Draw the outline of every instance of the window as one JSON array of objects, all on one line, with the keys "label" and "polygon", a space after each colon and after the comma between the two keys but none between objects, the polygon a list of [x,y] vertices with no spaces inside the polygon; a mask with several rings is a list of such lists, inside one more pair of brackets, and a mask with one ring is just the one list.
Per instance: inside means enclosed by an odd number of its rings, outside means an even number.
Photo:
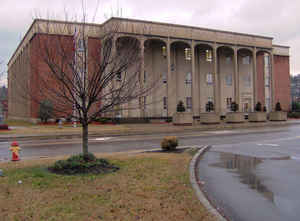
[{"label": "window", "polygon": [[77,47],[77,51],[82,52],[84,51],[84,43],[83,39],[79,39],[78,42]]},{"label": "window", "polygon": [[208,85],[213,84],[213,78],[211,73],[208,73],[206,76],[206,80],[207,84],[210,84]]},{"label": "window", "polygon": [[186,83],[187,84],[191,84],[192,82],[192,76],[190,72],[186,74],[185,84]]},{"label": "window", "polygon": [[242,64],[248,64],[246,65],[250,64],[250,56],[245,56],[243,57],[242,58]]},{"label": "window", "polygon": [[144,80],[143,78],[144,83],[146,83],[147,75],[146,71],[144,71]]},{"label": "window", "polygon": [[144,97],[140,97],[139,100],[140,105],[142,109],[146,109],[146,96],[142,96]]},{"label": "window", "polygon": [[269,87],[270,85],[270,78],[271,77],[267,76],[265,78],[265,87]]},{"label": "window", "polygon": [[167,83],[167,74],[165,73],[163,73],[162,77],[163,83]]},{"label": "window", "polygon": [[246,87],[250,87],[251,85],[251,75],[249,74],[245,74],[244,79],[244,83]]},{"label": "window", "polygon": [[185,60],[191,60],[192,56],[191,52],[191,48],[186,48],[184,49],[185,53]]},{"label": "window", "polygon": [[162,46],[162,53],[163,57],[166,57],[167,55],[166,46]]},{"label": "window", "polygon": [[118,72],[117,74],[116,72],[116,79],[117,81],[121,81],[122,80],[121,73],[122,72]]},{"label": "window", "polygon": [[187,109],[192,109],[192,97],[186,97],[186,101]]},{"label": "window", "polygon": [[231,63],[232,59],[232,57],[230,56],[226,56],[225,59],[226,63],[229,64]]},{"label": "window", "polygon": [[211,62],[212,60],[212,50],[206,50],[206,61]]},{"label": "window", "polygon": [[269,56],[270,55],[266,54],[264,56],[264,63],[265,67],[269,67],[269,63],[270,65],[269,60]]},{"label": "window", "polygon": [[171,64],[171,71],[175,71],[175,65],[173,64]]},{"label": "window", "polygon": [[163,97],[163,109],[166,110],[167,108],[167,97]]},{"label": "window", "polygon": [[233,75],[229,74],[228,75],[227,74],[225,78],[226,84],[227,86],[231,86],[232,84],[232,76]]}]

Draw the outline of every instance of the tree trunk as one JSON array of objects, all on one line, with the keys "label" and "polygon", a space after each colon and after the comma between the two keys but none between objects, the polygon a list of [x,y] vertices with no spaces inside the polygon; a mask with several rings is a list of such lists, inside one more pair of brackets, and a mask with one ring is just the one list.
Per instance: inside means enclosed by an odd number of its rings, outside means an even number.
[{"label": "tree trunk", "polygon": [[82,125],[82,147],[83,155],[86,156],[88,155],[88,124],[85,122],[83,122]]}]

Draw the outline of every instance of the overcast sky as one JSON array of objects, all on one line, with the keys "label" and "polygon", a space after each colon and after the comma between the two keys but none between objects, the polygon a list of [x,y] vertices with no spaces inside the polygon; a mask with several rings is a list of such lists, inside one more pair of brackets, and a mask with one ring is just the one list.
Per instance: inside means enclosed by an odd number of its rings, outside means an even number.
[{"label": "overcast sky", "polygon": [[[263,35],[266,36],[274,37],[273,43],[276,44],[291,46],[290,53],[291,57],[290,62],[291,74],[296,74],[300,73],[300,63],[297,63],[297,58],[300,57],[300,0],[294,0],[285,1],[279,0],[185,0],[181,1],[167,0],[100,0],[97,13],[96,11],[97,0],[85,0],[87,13],[91,22],[101,23],[112,14],[121,14],[117,9],[122,12],[122,17],[189,25],[238,32]],[[64,19],[67,11],[69,19],[77,17],[79,18],[82,12],[81,0],[1,0],[0,7],[0,59],[6,64],[35,17]],[[92,19],[96,13],[95,20]]]}]

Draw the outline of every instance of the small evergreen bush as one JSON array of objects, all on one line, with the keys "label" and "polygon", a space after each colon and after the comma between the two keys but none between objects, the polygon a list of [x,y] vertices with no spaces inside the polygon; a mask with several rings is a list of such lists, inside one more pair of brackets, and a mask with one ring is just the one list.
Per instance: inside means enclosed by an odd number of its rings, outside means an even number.
[{"label": "small evergreen bush", "polygon": [[236,102],[232,102],[231,105],[231,111],[235,112],[238,111],[239,107],[239,106]]},{"label": "small evergreen bush", "polygon": [[180,101],[179,102],[177,105],[177,112],[185,112],[185,108],[183,103],[184,102]]},{"label": "small evergreen bush", "polygon": [[300,112],[290,112],[287,114],[288,118],[290,118],[299,119],[300,117]]},{"label": "small evergreen bush", "polygon": [[161,143],[161,148],[166,151],[170,151],[175,150],[178,145],[178,140],[176,136],[167,136],[166,138],[165,136]]},{"label": "small evergreen bush", "polygon": [[292,111],[295,112],[299,112],[300,110],[300,103],[298,102],[292,102]]},{"label": "small evergreen bush", "polygon": [[262,111],[262,106],[260,102],[258,102],[255,107],[255,111],[260,112]]},{"label": "small evergreen bush", "polygon": [[42,122],[47,123],[48,119],[50,119],[53,113],[53,107],[52,102],[48,100],[45,100],[41,102],[38,115]]},{"label": "small evergreen bush", "polygon": [[89,173],[96,174],[109,172],[113,172],[119,169],[119,168],[109,163],[107,160],[103,159],[99,159],[95,157],[92,153],[88,153],[87,157],[82,154],[72,156],[66,160],[59,160],[54,163],[54,165],[49,167],[48,169],[52,172],[60,174],[72,175],[77,174],[84,174]]},{"label": "small evergreen bush", "polygon": [[281,111],[282,110],[280,102],[277,102],[275,107],[275,111]]},{"label": "small evergreen bush", "polygon": [[206,105],[206,112],[209,112],[214,111],[214,105],[212,101],[208,101]]}]

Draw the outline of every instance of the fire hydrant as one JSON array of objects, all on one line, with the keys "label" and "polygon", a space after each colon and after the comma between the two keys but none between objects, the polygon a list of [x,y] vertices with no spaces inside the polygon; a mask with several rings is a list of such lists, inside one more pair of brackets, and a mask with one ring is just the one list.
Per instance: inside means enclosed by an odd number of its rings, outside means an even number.
[{"label": "fire hydrant", "polygon": [[11,161],[18,161],[20,160],[19,155],[19,151],[21,151],[21,148],[20,148],[18,143],[15,141],[10,145],[12,146],[8,149],[12,152],[12,157]]}]

